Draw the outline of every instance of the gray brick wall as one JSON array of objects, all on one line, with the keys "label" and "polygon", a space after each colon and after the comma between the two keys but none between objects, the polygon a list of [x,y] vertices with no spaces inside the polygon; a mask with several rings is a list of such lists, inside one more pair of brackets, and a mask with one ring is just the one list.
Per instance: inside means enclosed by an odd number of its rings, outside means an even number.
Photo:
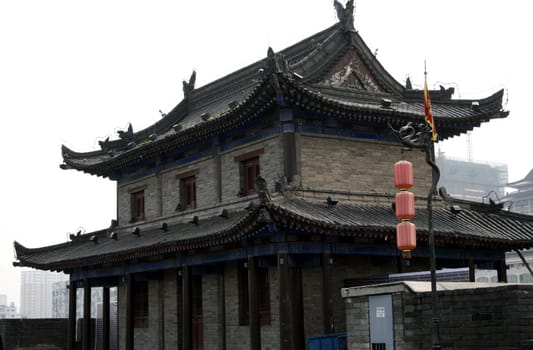
[{"label": "gray brick wall", "polygon": [[[228,262],[225,268],[225,302],[226,324],[226,349],[232,349],[241,350],[249,349],[250,340],[249,327],[239,325],[238,285],[237,270],[237,262]],[[269,274],[270,287],[271,325],[261,325],[261,348],[264,350],[272,350],[279,349],[279,289],[277,268],[269,268],[268,274]]]},{"label": "gray brick wall", "polygon": [[222,184],[222,202],[235,199],[240,189],[240,184],[239,163],[235,162],[234,158],[242,154],[263,148],[265,152],[259,156],[260,168],[260,173],[266,180],[270,190],[273,190],[274,184],[283,172],[282,162],[283,158],[281,138],[279,135],[264,140],[260,142],[253,143],[243,147],[237,148],[221,154]]},{"label": "gray brick wall", "polygon": [[369,318],[368,299],[365,295],[365,297],[352,298],[346,299],[346,307],[347,337],[348,349],[369,349],[370,340],[369,327]]},{"label": "gray brick wall", "polygon": [[323,326],[323,310],[322,305],[323,301],[322,290],[322,271],[321,267],[315,267],[311,268],[302,268],[302,290],[303,304],[304,332],[306,340],[310,336],[322,335],[324,333]]},{"label": "gray brick wall", "polygon": [[225,292],[226,336],[227,349],[248,349],[250,344],[249,339],[249,330],[248,326],[243,326],[239,325],[239,315],[238,292],[238,283],[237,262],[233,261],[225,264]]},{"label": "gray brick wall", "polygon": [[148,282],[148,328],[134,328],[134,349],[158,349],[160,341],[161,312],[160,303],[160,281],[156,280],[152,280]]},{"label": "gray brick wall", "polygon": [[381,142],[357,140],[345,138],[306,134],[300,136],[299,140],[302,186],[306,188],[358,192],[396,192],[393,181],[393,165],[397,160],[405,159],[413,162],[415,180],[415,185],[412,190],[417,195],[427,195],[429,179],[431,178],[431,170],[425,162],[425,156],[423,152],[415,151],[402,153],[399,145]]},{"label": "gray brick wall", "polygon": [[3,342],[3,349],[7,350],[28,349],[38,349],[63,350],[67,348],[67,343],[68,319],[4,319],[0,321],[0,337]]},{"label": "gray brick wall", "polygon": [[145,196],[145,216],[146,220],[153,219],[159,217],[159,212],[160,208],[158,190],[158,184],[157,177],[154,175],[128,184],[119,186],[117,194],[118,218],[120,225],[126,225],[131,219],[131,196],[130,191],[141,186],[147,186],[144,190]]},{"label": "gray brick wall", "polygon": [[[504,285],[499,287],[469,289],[439,292],[440,322],[440,341],[443,349],[459,350],[474,349],[495,349],[504,350],[533,349],[533,286],[521,285]],[[432,314],[430,293],[419,293],[403,292],[393,294],[395,347],[398,350],[431,349]],[[346,315],[348,327],[348,349],[369,348],[368,296],[346,298]]]},{"label": "gray brick wall", "polygon": [[164,339],[165,349],[175,349],[179,339],[178,336],[178,319],[179,313],[177,307],[177,274],[175,270],[165,270],[163,279],[164,317]]},{"label": "gray brick wall", "polygon": [[221,275],[213,274],[207,274],[202,276],[202,300],[204,343],[204,350],[219,350],[223,349],[223,322],[222,318],[223,316],[220,311],[221,304],[224,302],[221,298],[221,290],[223,286],[223,280]]},{"label": "gray brick wall", "polygon": [[279,320],[279,288],[277,267],[272,267],[268,269],[270,288],[270,299],[271,321],[271,325],[261,325],[261,348],[264,350],[276,350],[280,348],[279,330],[280,325]]},{"label": "gray brick wall", "polygon": [[[217,197],[216,184],[217,178],[215,157],[210,156],[186,165],[166,170],[159,175],[148,176],[141,179],[119,185],[117,193],[118,222],[123,226],[128,224],[131,218],[131,198],[130,191],[141,186],[145,186],[145,217],[147,221],[176,214],[175,210],[180,200],[180,184],[175,175],[198,169],[199,171],[196,182],[196,207],[200,209],[217,204]],[[267,181],[270,190],[273,191],[275,183],[283,172],[283,159],[281,139],[279,136],[273,136],[262,141],[253,143],[224,152],[220,154],[222,182],[221,186],[222,202],[230,202],[236,200],[241,186],[240,182],[239,163],[233,159],[237,156],[259,149],[264,148],[264,153],[259,156],[260,164],[260,173]]]},{"label": "gray brick wall", "polygon": [[344,285],[344,281],[349,278],[381,275],[391,273],[396,273],[398,268],[391,259],[371,259],[366,256],[333,256],[334,260],[332,268],[332,279],[334,303],[335,332],[346,332],[345,303],[340,292]]},{"label": "gray brick wall", "polygon": [[180,200],[180,181],[175,176],[196,169],[200,171],[196,177],[196,207],[201,208],[216,204],[216,193],[215,188],[216,178],[215,157],[208,157],[199,161],[169,170],[162,173],[162,180],[163,216],[167,216],[175,214],[175,210]]}]

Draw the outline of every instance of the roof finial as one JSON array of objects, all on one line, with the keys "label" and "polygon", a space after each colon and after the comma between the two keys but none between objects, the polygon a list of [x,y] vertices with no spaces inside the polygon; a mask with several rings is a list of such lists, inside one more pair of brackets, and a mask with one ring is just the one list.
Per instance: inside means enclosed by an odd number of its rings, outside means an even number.
[{"label": "roof finial", "polygon": [[334,0],[334,6],[336,10],[339,21],[344,25],[344,32],[355,31],[354,26],[354,0],[348,0],[344,8],[338,0]]},{"label": "roof finial", "polygon": [[183,88],[184,98],[186,99],[190,96],[191,92],[195,89],[196,72],[194,69],[188,81],[183,80]]}]

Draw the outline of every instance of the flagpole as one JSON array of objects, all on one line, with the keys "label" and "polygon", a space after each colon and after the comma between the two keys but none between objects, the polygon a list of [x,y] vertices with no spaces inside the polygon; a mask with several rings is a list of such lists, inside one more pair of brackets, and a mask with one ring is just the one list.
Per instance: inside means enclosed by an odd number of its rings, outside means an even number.
[{"label": "flagpole", "polygon": [[433,210],[432,199],[436,189],[440,176],[440,171],[435,162],[434,144],[438,139],[438,137],[432,113],[429,92],[427,85],[427,78],[426,63],[424,60],[424,74],[425,78],[423,95],[425,123],[416,124],[413,122],[409,122],[398,130],[395,130],[389,122],[389,127],[398,141],[408,147],[420,149],[426,153],[426,163],[432,168],[432,180],[427,199],[428,221],[428,238],[431,280],[432,310],[432,349],[441,349],[439,331],[439,324],[440,320],[439,316],[437,286],[436,279],[436,263],[435,242],[433,228]]},{"label": "flagpole", "polygon": [[429,98],[429,92],[427,86],[427,77],[426,62],[424,59],[424,74],[425,78],[424,85],[424,98],[426,121],[431,123],[431,130],[432,136],[427,138],[426,153],[426,162],[432,167],[432,184],[429,191],[427,199],[428,221],[428,233],[429,239],[430,261],[431,283],[432,307],[432,349],[441,349],[440,343],[439,324],[440,320],[438,304],[438,299],[436,277],[436,261],[435,242],[433,228],[433,210],[432,199],[436,189],[440,176],[440,171],[435,162],[434,144],[435,136],[435,130],[434,121],[432,115],[431,106]]}]

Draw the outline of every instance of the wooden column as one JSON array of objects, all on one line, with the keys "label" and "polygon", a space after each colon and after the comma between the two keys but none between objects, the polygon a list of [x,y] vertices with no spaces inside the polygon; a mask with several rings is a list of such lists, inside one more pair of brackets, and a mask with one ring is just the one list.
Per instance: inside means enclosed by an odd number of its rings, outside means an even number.
[{"label": "wooden column", "polygon": [[324,253],[322,257],[322,294],[323,298],[322,302],[323,310],[323,330],[325,334],[335,333],[334,317],[333,308],[333,299],[331,281],[331,266],[330,262],[332,258],[331,257],[330,253]]},{"label": "wooden column", "polygon": [[260,329],[259,300],[258,281],[257,262],[255,257],[249,257],[247,263],[249,300],[249,319],[250,341],[250,350],[260,350],[261,348]]},{"label": "wooden column", "polygon": [[218,310],[220,317],[219,316],[220,327],[219,336],[221,340],[221,348],[226,350],[226,315],[225,302],[226,304],[225,295],[225,269],[223,265],[222,273],[219,277],[218,300]]},{"label": "wooden column", "polygon": [[304,332],[302,289],[301,269],[298,267],[289,268],[289,296],[290,318],[290,340],[292,350],[296,350],[305,349]]},{"label": "wooden column", "polygon": [[91,287],[90,280],[86,277],[83,281],[84,292],[83,313],[83,329],[82,346],[82,350],[89,350],[91,342]]},{"label": "wooden column", "polygon": [[475,263],[473,259],[468,259],[469,275],[469,282],[475,282]]},{"label": "wooden column", "polygon": [[68,333],[68,339],[67,350],[75,350],[76,348],[76,298],[77,292],[76,282],[70,279],[69,286],[69,310]]},{"label": "wooden column", "polygon": [[125,341],[125,350],[134,350],[134,335],[133,312],[133,296],[134,274],[126,274],[126,308]]},{"label": "wooden column", "polygon": [[165,349],[165,282],[164,284],[165,278],[164,274],[162,274],[159,280],[159,297],[158,295],[159,301],[159,318],[158,322],[159,330],[159,349]]},{"label": "wooden column", "polygon": [[279,313],[280,321],[279,319],[280,333],[280,350],[290,350],[291,343],[290,336],[290,320],[289,297],[289,278],[288,255],[287,253],[278,253],[278,267],[279,289]]},{"label": "wooden column", "polygon": [[182,295],[183,299],[182,304],[182,308],[183,322],[182,320],[183,329],[182,333],[183,339],[183,350],[192,350],[192,311],[191,307],[192,303],[191,290],[191,268],[188,266],[184,266],[182,270]]},{"label": "wooden column", "polygon": [[102,332],[102,340],[103,350],[110,350],[110,291],[109,287],[103,287],[102,306],[103,329]]},{"label": "wooden column", "polygon": [[177,335],[177,350],[183,350],[183,284],[182,271],[178,269],[177,273],[176,288],[176,312],[177,322],[176,327],[177,327],[176,331]]},{"label": "wooden column", "polygon": [[502,259],[498,261],[497,272],[498,278],[498,282],[507,283],[507,272],[505,259]]}]

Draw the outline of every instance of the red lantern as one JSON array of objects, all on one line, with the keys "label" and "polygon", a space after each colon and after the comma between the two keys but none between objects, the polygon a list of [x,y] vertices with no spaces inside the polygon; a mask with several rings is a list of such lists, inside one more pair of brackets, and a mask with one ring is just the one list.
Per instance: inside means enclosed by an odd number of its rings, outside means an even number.
[{"label": "red lantern", "polygon": [[413,167],[412,163],[408,161],[403,160],[395,163],[394,166],[394,175],[395,187],[401,190],[410,189],[413,185]]},{"label": "red lantern", "polygon": [[397,249],[404,251],[408,251],[412,250],[416,248],[416,225],[408,221],[403,221],[397,225],[396,231],[397,235],[396,239],[397,241]]},{"label": "red lantern", "polygon": [[409,220],[415,217],[414,194],[408,191],[401,191],[396,194],[395,199],[395,203],[396,217],[401,220]]}]

